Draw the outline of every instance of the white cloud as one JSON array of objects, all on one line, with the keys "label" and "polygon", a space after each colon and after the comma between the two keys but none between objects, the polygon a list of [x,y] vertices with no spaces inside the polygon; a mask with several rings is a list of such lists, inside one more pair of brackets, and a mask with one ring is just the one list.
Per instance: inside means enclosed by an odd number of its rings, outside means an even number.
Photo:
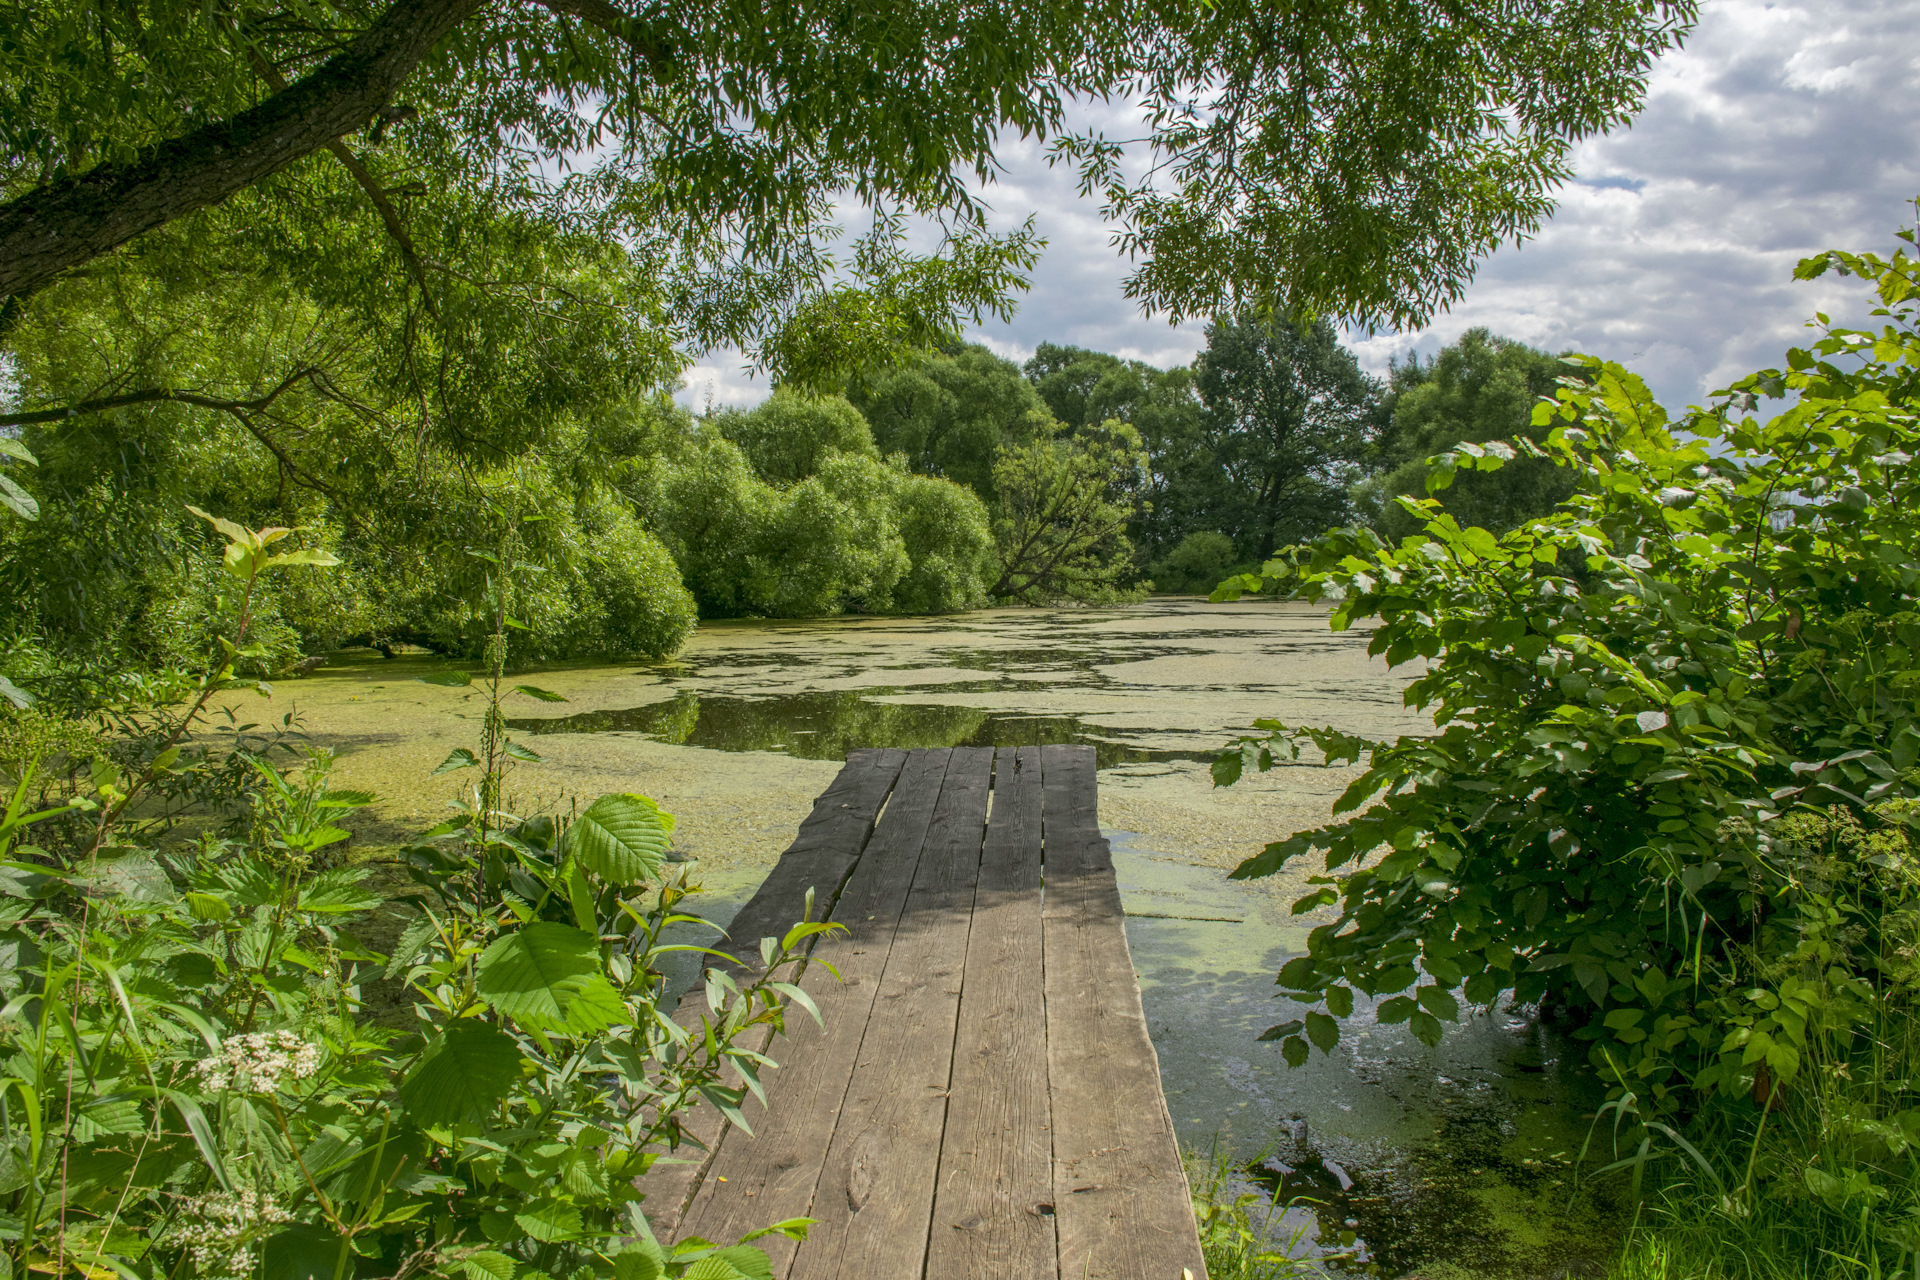
[{"label": "white cloud", "polygon": [[[1572,348],[1628,363],[1675,409],[1754,368],[1778,364],[1786,346],[1806,340],[1805,321],[1818,309],[1840,320],[1865,318],[1858,281],[1793,282],[1797,260],[1827,247],[1891,251],[1893,228],[1911,222],[1920,173],[1920,6],[1913,0],[1817,0],[1793,5],[1750,0],[1709,0],[1687,46],[1655,67],[1646,107],[1629,128],[1582,144],[1576,156],[1577,181],[1561,193],[1559,210],[1534,241],[1493,254],[1460,304],[1423,332],[1356,338],[1354,345],[1369,366],[1383,371],[1390,356],[1436,349],[1476,324],[1553,350]],[[1041,341],[1077,344],[1165,365],[1186,362],[1202,345],[1201,326],[1144,317],[1121,289],[1126,270],[1094,202],[1080,198],[1071,172],[1048,168],[1039,149],[1023,143],[1003,153],[1005,171],[987,193],[998,223],[1011,226],[1032,214],[1049,244],[1013,322],[985,325],[971,336],[1010,358],[1023,358]],[[710,381],[721,404],[764,396],[717,357],[688,377],[690,396]]]}]

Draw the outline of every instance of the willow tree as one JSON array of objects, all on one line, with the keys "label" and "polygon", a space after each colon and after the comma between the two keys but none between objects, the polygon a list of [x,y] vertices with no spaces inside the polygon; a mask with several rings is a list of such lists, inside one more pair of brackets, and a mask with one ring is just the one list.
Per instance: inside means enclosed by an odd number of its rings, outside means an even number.
[{"label": "willow tree", "polygon": [[[628,243],[643,277],[663,292],[681,343],[746,342],[776,374],[841,364],[949,329],[958,316],[1007,306],[1037,246],[1031,227],[989,236],[979,192],[1005,135],[1046,139],[1104,201],[1137,265],[1128,287],[1146,306],[1178,316],[1263,306],[1414,324],[1460,293],[1479,255],[1539,225],[1575,140],[1623,120],[1640,102],[1648,67],[1692,22],[1693,0],[1365,0],[1347,5],[1138,4],[1115,0],[725,0],[696,4],[656,0],[144,0],[3,1],[0,28],[0,297],[15,318],[37,292],[153,230],[315,165],[337,165],[393,244],[407,287],[430,294],[442,263],[423,245],[408,193],[460,191],[519,201]],[[1143,103],[1149,128],[1139,148],[1062,127],[1071,99],[1115,94]],[[838,261],[829,252],[834,202],[850,191],[877,215],[876,229]],[[949,231],[934,255],[906,255],[898,234],[905,215],[932,216]]]}]

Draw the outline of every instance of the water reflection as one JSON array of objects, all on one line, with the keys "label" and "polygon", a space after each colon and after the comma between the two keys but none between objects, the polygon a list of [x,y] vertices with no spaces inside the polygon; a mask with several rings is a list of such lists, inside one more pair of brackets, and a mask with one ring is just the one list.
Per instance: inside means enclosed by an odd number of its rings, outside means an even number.
[{"label": "water reflection", "polygon": [[[1095,747],[1099,767],[1180,760],[1209,761],[1214,752],[1197,746],[1188,750],[1150,748],[1115,740],[1110,730],[1073,716],[1024,714],[937,703],[876,700],[902,691],[894,688],[786,693],[760,696],[706,694],[683,688],[670,699],[627,709],[593,711],[564,717],[509,719],[509,728],[527,734],[640,733],[665,743],[733,751],[781,751],[806,759],[841,760],[854,748],[1012,747],[1056,743],[1083,743]],[[1027,687],[1015,681],[941,685],[943,693],[989,691],[1016,695]]]}]

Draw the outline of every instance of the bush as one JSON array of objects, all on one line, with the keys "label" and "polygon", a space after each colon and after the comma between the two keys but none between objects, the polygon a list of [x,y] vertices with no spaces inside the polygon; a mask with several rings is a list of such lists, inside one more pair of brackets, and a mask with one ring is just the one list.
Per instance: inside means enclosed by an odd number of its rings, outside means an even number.
[{"label": "bush", "polygon": [[993,535],[985,505],[971,490],[943,479],[906,474],[899,478],[896,500],[898,528],[911,567],[894,589],[894,610],[915,615],[973,609],[988,602],[987,589],[997,573]]},{"label": "bush", "polygon": [[818,473],[784,490],[761,539],[758,612],[777,617],[824,616],[848,611],[884,614],[893,608],[893,588],[911,567],[893,513],[900,473],[870,458],[855,454],[830,454]]},{"label": "bush", "polygon": [[722,435],[737,444],[761,478],[775,485],[791,484],[817,474],[833,454],[858,454],[877,459],[878,453],[865,417],[843,397],[808,396],[781,388],[754,410],[722,412],[712,419]]},{"label": "bush", "polygon": [[[757,475],[742,448],[720,432],[735,427],[707,425],[664,456],[634,464],[626,486],[643,518],[670,550],[703,616],[825,616],[849,611],[871,613],[939,611],[973,606],[984,600],[990,574],[985,509],[969,491],[880,462],[871,449],[824,449],[815,456],[810,474],[782,488]],[[804,402],[791,396],[780,413],[792,417],[818,412],[844,425],[851,411],[841,402]]]},{"label": "bush", "polygon": [[[643,796],[603,796],[578,816],[512,817],[498,808],[507,761],[534,757],[504,734],[500,703],[505,628],[496,609],[479,751],[457,750],[443,769],[480,769],[473,803],[401,853],[416,890],[389,955],[353,936],[372,909],[394,906],[364,866],[327,866],[350,834],[339,822],[373,797],[330,787],[328,755],[313,754],[297,774],[240,751],[230,759],[257,779],[247,838],[161,847],[142,843],[126,819],[186,766],[181,747],[216,694],[242,686],[230,661],[207,675],[155,748],[120,768],[105,750],[71,802],[31,808],[32,765],[11,780],[0,823],[5,925],[0,927],[0,1045],[10,1065],[0,1098],[0,1209],[12,1224],[0,1246],[0,1272],[124,1277],[361,1276],[683,1277],[740,1280],[766,1275],[767,1259],[748,1244],[659,1246],[641,1213],[635,1179],[685,1138],[681,1117],[702,1101],[735,1120],[767,1057],[742,1043],[784,1029],[783,985],[819,924],[765,942],[763,972],[715,979],[697,1026],[669,1018],[662,934],[698,884],[667,857],[672,820]],[[229,574],[248,600],[266,573],[328,558],[278,552],[273,537],[227,524]],[[366,996],[382,984],[404,997],[377,1018]],[[246,650],[252,617],[243,605],[227,653]],[[768,1229],[803,1236],[804,1220]]]},{"label": "bush", "polygon": [[1211,531],[1198,531],[1187,534],[1165,559],[1152,566],[1149,572],[1156,590],[1171,593],[1210,592],[1233,570],[1237,557],[1233,541],[1224,534]]},{"label": "bush", "polygon": [[[1915,977],[1907,836],[1920,783],[1920,482],[1914,388],[1920,357],[1914,261],[1832,253],[1801,264],[1802,277],[1837,268],[1875,283],[1888,324],[1879,334],[1836,329],[1672,427],[1637,377],[1594,360],[1535,411],[1550,432],[1541,451],[1579,480],[1567,503],[1503,536],[1455,523],[1433,499],[1406,503],[1425,529],[1393,546],[1368,530],[1338,530],[1268,573],[1333,606],[1335,629],[1377,618],[1368,649],[1393,664],[1424,660],[1407,702],[1434,710],[1435,734],[1374,743],[1329,729],[1299,733],[1272,722],[1215,766],[1222,783],[1316,743],[1331,761],[1366,761],[1328,826],[1277,841],[1233,874],[1260,877],[1313,852],[1325,871],[1296,909],[1336,911],[1281,973],[1282,988],[1326,1009],[1272,1030],[1292,1063],[1333,1044],[1356,989],[1378,998],[1377,1015],[1434,1042],[1464,1003],[1535,1002],[1571,1022],[1615,1096],[1651,1113],[1720,1108],[1732,1115],[1815,1092],[1823,1072],[1871,1073],[1879,1027],[1910,1024]],[[1909,1076],[1857,1097],[1847,1125],[1856,1172],[1906,1160],[1920,1138],[1920,1103]],[[1780,1194],[1864,1206],[1879,1175],[1863,1171],[1857,1188],[1832,1166],[1783,1171]],[[1516,447],[1464,444],[1442,459],[1430,484],[1443,490],[1455,470],[1498,471]],[[1749,416],[1759,396],[1796,398],[1771,422]]]}]

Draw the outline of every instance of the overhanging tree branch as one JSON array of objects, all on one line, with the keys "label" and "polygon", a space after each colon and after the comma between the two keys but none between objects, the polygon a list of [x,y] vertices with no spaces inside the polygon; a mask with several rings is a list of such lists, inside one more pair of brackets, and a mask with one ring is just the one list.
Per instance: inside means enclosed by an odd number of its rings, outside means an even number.
[{"label": "overhanging tree branch", "polygon": [[484,0],[396,0],[372,27],[310,74],[245,112],[152,147],[137,159],[123,164],[104,164],[30,192],[0,206],[0,298],[27,293],[148,230],[221,201],[364,126],[385,109],[400,86],[439,41],[479,10]]},{"label": "overhanging tree branch", "polygon": [[181,403],[228,413],[247,414],[264,411],[289,389],[302,380],[321,377],[324,372],[315,366],[304,366],[292,373],[265,395],[250,399],[235,399],[210,396],[203,393],[165,388],[148,388],[47,409],[0,415],[0,427],[39,425],[140,404],[163,402]]}]

